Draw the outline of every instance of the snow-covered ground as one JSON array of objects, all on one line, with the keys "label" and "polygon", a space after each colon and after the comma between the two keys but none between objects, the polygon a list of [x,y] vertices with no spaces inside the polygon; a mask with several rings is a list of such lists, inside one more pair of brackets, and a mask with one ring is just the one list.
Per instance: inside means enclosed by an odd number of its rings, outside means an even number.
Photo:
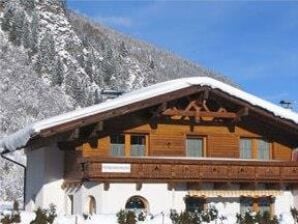
[{"label": "snow-covered ground", "polygon": [[[112,214],[108,215],[97,215],[91,216],[86,219],[85,219],[81,216],[60,216],[55,219],[54,224],[118,224],[116,215],[110,215]],[[165,215],[158,214],[153,218],[149,218],[149,217],[144,221],[140,221],[136,223],[140,224],[172,224],[172,221],[170,220],[169,215]],[[21,212],[21,224],[30,224],[31,221],[35,218],[35,214],[33,213],[25,212]],[[223,220],[218,219],[217,221],[210,222],[210,224],[236,224],[236,217],[232,217],[227,219]],[[294,224],[292,217],[285,215],[287,216],[279,217],[279,223],[282,224]],[[202,222],[204,223],[202,224],[208,224],[206,223]],[[0,218],[1,220],[1,216],[0,214]]]}]

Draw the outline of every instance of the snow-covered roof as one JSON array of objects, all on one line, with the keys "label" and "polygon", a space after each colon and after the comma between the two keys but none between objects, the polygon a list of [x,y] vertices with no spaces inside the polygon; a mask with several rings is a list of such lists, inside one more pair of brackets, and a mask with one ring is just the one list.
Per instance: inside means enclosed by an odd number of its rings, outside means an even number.
[{"label": "snow-covered roof", "polygon": [[111,100],[92,106],[86,108],[80,109],[60,115],[45,119],[32,124],[5,138],[0,141],[0,151],[5,149],[11,151],[24,147],[32,137],[37,136],[42,131],[66,123],[104,112],[119,108],[128,105],[155,97],[192,86],[206,86],[212,89],[218,89],[225,93],[235,97],[248,103],[268,111],[272,113],[276,116],[293,122],[298,125],[298,114],[290,110],[281,107],[232,86],[209,77],[192,77],[190,78],[183,78],[160,83],[147,87],[142,88],[123,95],[115,99]]}]

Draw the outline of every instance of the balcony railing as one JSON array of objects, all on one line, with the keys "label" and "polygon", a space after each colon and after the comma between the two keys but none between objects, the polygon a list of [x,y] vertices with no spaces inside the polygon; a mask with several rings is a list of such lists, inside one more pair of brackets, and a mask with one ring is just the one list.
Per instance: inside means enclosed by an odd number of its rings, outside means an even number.
[{"label": "balcony railing", "polygon": [[267,183],[298,183],[298,163],[290,161],[268,161],[246,160],[207,158],[197,159],[193,158],[169,157],[131,157],[127,158],[121,157],[113,158],[105,157],[107,158],[97,157],[83,158],[77,156],[76,159],[66,159],[67,163],[72,163],[73,165],[68,164],[65,173],[65,179],[71,179],[82,178],[86,180],[114,182],[203,182],[235,182],[239,183],[244,182]]}]

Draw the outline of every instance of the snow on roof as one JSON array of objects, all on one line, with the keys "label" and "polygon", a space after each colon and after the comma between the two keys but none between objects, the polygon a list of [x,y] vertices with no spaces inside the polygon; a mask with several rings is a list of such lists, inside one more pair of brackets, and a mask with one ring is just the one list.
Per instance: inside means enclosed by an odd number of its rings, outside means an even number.
[{"label": "snow on roof", "polygon": [[5,149],[11,151],[24,147],[31,138],[37,135],[43,130],[72,121],[114,109],[151,98],[174,91],[192,86],[207,86],[213,89],[218,89],[230,95],[234,96],[255,106],[257,106],[273,113],[275,116],[292,121],[298,125],[298,114],[290,110],[281,107],[250,94],[220,81],[207,77],[192,77],[190,78],[183,78],[160,83],[147,87],[142,88],[123,95],[115,99],[104,102],[96,105],[66,113],[36,122],[21,130],[7,137],[3,138],[0,142],[0,152]]}]

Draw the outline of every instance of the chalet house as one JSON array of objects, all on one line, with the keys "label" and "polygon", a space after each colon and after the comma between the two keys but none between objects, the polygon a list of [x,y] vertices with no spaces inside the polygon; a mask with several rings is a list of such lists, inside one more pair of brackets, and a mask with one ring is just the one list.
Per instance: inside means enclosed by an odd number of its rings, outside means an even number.
[{"label": "chalet house", "polygon": [[289,215],[291,207],[298,206],[298,162],[294,160],[293,152],[298,146],[298,114],[268,102],[232,86],[207,77],[196,77],[173,80],[137,90],[97,105],[71,112],[35,123],[0,141],[3,153],[24,148],[27,157],[26,188],[25,201],[27,210],[31,211],[39,207],[46,208],[53,202],[60,214],[115,214],[121,209],[131,209],[149,214],[167,212],[171,209],[192,211],[205,209],[211,205],[216,206],[223,215],[234,216],[238,213],[242,214],[249,210],[259,212],[269,211],[273,215]]}]

